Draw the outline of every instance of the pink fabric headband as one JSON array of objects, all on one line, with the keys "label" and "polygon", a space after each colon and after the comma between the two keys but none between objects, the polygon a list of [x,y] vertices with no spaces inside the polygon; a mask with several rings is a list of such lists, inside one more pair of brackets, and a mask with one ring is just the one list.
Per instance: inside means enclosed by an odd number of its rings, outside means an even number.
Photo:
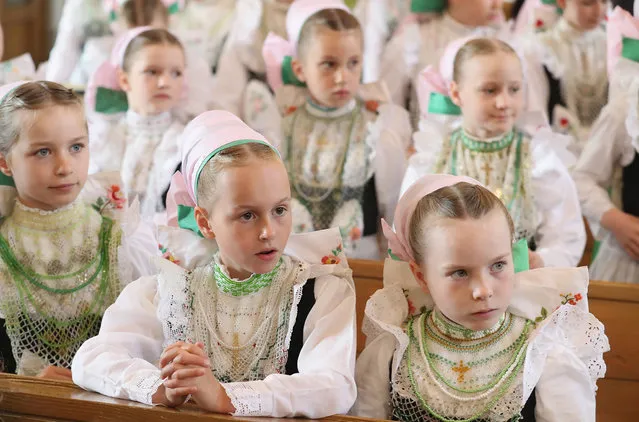
[{"label": "pink fabric headband", "polygon": [[[633,49],[630,44],[638,45],[636,40],[639,40],[639,18],[635,18],[629,13],[620,7],[616,7],[609,17],[607,26],[608,68],[609,75],[613,76],[621,57],[632,55],[639,57],[639,52],[636,51],[636,47]],[[630,57],[625,57],[632,61],[638,61]],[[634,68],[633,72],[638,72]]]},{"label": "pink fabric headband", "polygon": [[339,9],[351,13],[348,7],[344,4],[342,0],[296,0],[291,4],[286,17],[286,26],[288,41],[272,33],[269,33],[263,45],[262,53],[266,66],[267,79],[270,85],[274,90],[285,84],[289,84],[294,83],[292,72],[290,68],[290,61],[295,55],[300,33],[304,24],[311,16],[320,11],[328,9]]},{"label": "pink fabric headband", "polygon": [[231,113],[226,111],[217,110],[202,113],[187,125],[180,140],[182,155],[181,172],[176,172],[173,176],[167,197],[167,217],[168,225],[178,227],[193,229],[189,224],[184,224],[186,213],[197,205],[197,190],[200,173],[204,167],[216,154],[225,149],[234,146],[249,143],[260,143],[270,146],[276,151],[274,147],[261,135],[249,127],[241,120]]},{"label": "pink fabric headband", "polygon": [[415,261],[409,241],[410,231],[410,223],[416,207],[419,201],[427,195],[442,188],[464,182],[474,185],[482,185],[477,181],[469,177],[438,174],[424,176],[415,182],[402,196],[399,201],[394,216],[395,227],[394,231],[382,218],[382,227],[384,234],[388,241],[390,252],[402,260],[408,262]]}]

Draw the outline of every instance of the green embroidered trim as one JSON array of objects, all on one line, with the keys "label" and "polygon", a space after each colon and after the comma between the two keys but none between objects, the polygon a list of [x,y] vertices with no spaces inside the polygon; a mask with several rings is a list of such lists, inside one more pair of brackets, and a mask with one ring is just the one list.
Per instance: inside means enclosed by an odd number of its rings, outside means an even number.
[{"label": "green embroidered trim", "polygon": [[634,62],[639,62],[639,40],[631,38],[623,37],[622,40],[622,47],[621,56],[625,58]]},{"label": "green embroidered trim", "polygon": [[[471,422],[476,420],[489,411],[506,393],[516,378],[523,366],[526,354],[521,352],[526,343],[527,336],[531,325],[528,320],[525,327],[517,341],[517,349],[508,365],[500,372],[485,390],[487,390],[497,385],[503,378],[505,374],[512,365],[515,365],[514,369],[505,381],[491,401],[482,409],[469,418],[461,420],[459,419],[450,419],[439,414],[427,404],[428,403],[421,394],[413,374],[412,355],[412,347],[409,346],[407,357],[408,376],[414,393],[422,406],[430,415],[444,422]],[[427,314],[420,314],[418,323],[421,325],[423,341],[423,345],[426,356],[427,363],[430,367],[435,375],[449,387],[457,391],[471,393],[475,391],[460,390],[450,385],[435,369],[426,345],[425,327],[424,320]],[[415,345],[417,341],[412,323],[418,318],[414,318],[409,321],[407,329],[411,345]]]},{"label": "green embroidered trim", "polygon": [[461,115],[461,111],[460,107],[453,103],[450,97],[436,92],[432,92],[429,97],[428,112],[433,114],[454,115]]},{"label": "green embroidered trim", "polygon": [[[493,327],[483,330],[478,331],[472,330],[457,324],[450,321],[438,311],[432,312],[429,313],[435,326],[442,330],[446,335],[457,339],[476,340],[498,333],[500,333],[505,329],[507,321],[506,313],[503,314],[497,324]],[[451,347],[454,344],[447,340],[443,340],[447,343],[450,343]]]},{"label": "green embroidered trim", "polygon": [[232,147],[250,143],[256,143],[263,144],[271,148],[280,157],[279,151],[269,143],[261,140],[249,139],[242,139],[240,140],[236,140],[223,145],[217,148],[207,155],[202,161],[199,166],[196,173],[195,180],[194,192],[195,196],[195,201],[197,204],[197,194],[199,182],[200,175],[206,164],[216,155],[222,151]]},{"label": "green embroidered trim", "polygon": [[447,0],[412,0],[411,2],[410,9],[412,13],[420,13],[443,12],[447,7]]},{"label": "green embroidered trim", "polygon": [[[84,267],[79,270],[69,274],[54,276],[39,274],[31,269],[24,266],[20,263],[13,253],[8,243],[4,237],[0,234],[0,257],[5,263],[14,280],[18,283],[28,282],[38,288],[46,291],[50,293],[64,295],[74,293],[92,284],[108,264],[108,247],[110,235],[113,226],[113,222],[110,218],[103,217],[102,225],[100,230],[98,251],[95,257]],[[99,258],[99,261],[95,272],[84,282],[70,289],[58,289],[50,287],[44,284],[41,280],[59,280],[69,278],[73,278],[85,272],[94,265]]]},{"label": "green embroidered trim", "polygon": [[515,134],[515,130],[512,131],[505,135],[501,140],[493,142],[485,142],[473,139],[466,135],[462,129],[458,129],[458,132],[464,146],[468,149],[475,152],[490,153],[499,151],[504,149],[510,146],[514,140]]},{"label": "green embroidered trim", "polygon": [[282,62],[281,68],[281,72],[282,82],[286,85],[291,85],[299,87],[304,87],[307,85],[298,79],[295,74],[292,68],[292,56],[285,56]]},{"label": "green embroidered trim", "polygon": [[227,276],[217,264],[214,264],[214,278],[218,288],[223,292],[236,297],[249,295],[257,292],[263,288],[269,286],[279,271],[282,263],[281,258],[276,267],[271,272],[264,274],[253,274],[247,281],[238,282]]}]

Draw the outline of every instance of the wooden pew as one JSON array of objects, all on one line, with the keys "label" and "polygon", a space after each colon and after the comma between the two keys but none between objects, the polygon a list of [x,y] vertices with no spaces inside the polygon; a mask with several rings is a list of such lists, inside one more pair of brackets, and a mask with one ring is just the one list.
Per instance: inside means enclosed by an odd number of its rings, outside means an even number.
[{"label": "wooden pew", "polygon": [[[607,365],[606,377],[598,382],[597,403],[597,422],[632,422],[639,421],[639,286],[621,283],[590,281],[589,300],[590,311],[605,325],[606,333],[610,341],[611,351],[603,355]],[[383,262],[377,261],[349,260],[356,286],[358,327],[358,354],[364,348],[365,336],[361,331],[361,327],[366,301],[377,289],[382,288]]]},{"label": "wooden pew", "polygon": [[[99,421],[135,422],[146,421],[180,422],[187,421],[225,422],[248,421],[269,421],[285,422],[309,420],[307,419],[284,419],[244,418],[225,415],[205,413],[187,405],[179,409],[147,406],[139,403],[114,399],[81,390],[71,383],[4,374],[0,374],[0,422],[10,422]],[[328,422],[373,422],[373,419],[360,418],[338,415],[322,420]]]}]

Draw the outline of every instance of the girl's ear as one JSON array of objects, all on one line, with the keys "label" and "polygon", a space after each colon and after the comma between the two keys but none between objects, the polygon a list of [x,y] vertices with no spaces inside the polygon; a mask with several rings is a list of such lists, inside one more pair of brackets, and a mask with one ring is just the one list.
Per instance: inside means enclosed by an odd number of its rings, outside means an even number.
[{"label": "girl's ear", "polygon": [[201,233],[205,238],[210,239],[215,239],[216,236],[211,227],[208,218],[208,214],[206,210],[198,206],[196,206],[194,210],[194,214],[197,225]]},{"label": "girl's ear", "polygon": [[130,84],[128,79],[128,75],[119,66],[117,69],[117,76],[118,82],[122,91],[126,92],[130,91]]},{"label": "girl's ear", "polygon": [[450,90],[449,88],[450,93],[450,97],[453,103],[459,107],[461,107],[461,101],[459,89],[459,85],[454,81],[453,80],[450,84]]},{"label": "girl's ear", "polygon": [[13,176],[12,172],[9,166],[8,158],[3,154],[0,153],[0,172],[9,177]]},{"label": "girl's ear", "polygon": [[291,62],[291,67],[293,71],[294,74],[299,81],[306,83],[302,65],[300,61],[296,58],[294,58]]},{"label": "girl's ear", "polygon": [[420,286],[425,293],[429,292],[427,283],[425,279],[424,273],[420,267],[413,261],[409,263],[411,271]]}]

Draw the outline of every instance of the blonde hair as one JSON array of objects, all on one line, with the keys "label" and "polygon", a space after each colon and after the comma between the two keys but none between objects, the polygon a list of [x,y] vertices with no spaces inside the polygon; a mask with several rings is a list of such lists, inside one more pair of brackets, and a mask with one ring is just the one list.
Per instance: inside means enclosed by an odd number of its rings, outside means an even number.
[{"label": "blonde hair", "polygon": [[2,99],[0,99],[0,153],[6,157],[19,138],[23,127],[23,119],[17,117],[17,112],[22,111],[38,111],[50,106],[77,106],[83,113],[82,103],[81,99],[71,90],[55,82],[42,81],[24,83],[11,91]]},{"label": "blonde hair", "polygon": [[358,20],[351,14],[345,10],[332,8],[318,11],[307,19],[300,31],[297,49],[299,58],[303,56],[308,46],[309,42],[315,34],[318,28],[326,28],[335,31],[342,31],[357,30],[361,35],[361,26]]},{"label": "blonde hair", "polygon": [[151,25],[155,17],[160,17],[164,23],[168,25],[169,15],[166,7],[161,0],[127,0],[122,6],[121,13],[125,23],[130,28]]},{"label": "blonde hair", "polygon": [[156,29],[152,29],[143,32],[134,38],[128,45],[125,51],[122,68],[127,73],[131,68],[134,55],[138,52],[146,47],[154,45],[160,45],[164,44],[178,47],[184,52],[184,47],[176,37],[167,30],[158,28]]},{"label": "blonde hair", "polygon": [[199,176],[196,195],[198,204],[210,210],[211,205],[214,203],[216,197],[217,179],[219,174],[226,169],[230,167],[237,167],[245,165],[252,159],[265,160],[279,159],[277,152],[270,146],[262,143],[252,142],[227,148],[218,153],[206,163]]},{"label": "blonde hair", "polygon": [[463,77],[463,73],[462,71],[464,64],[476,56],[487,55],[491,55],[500,52],[514,55],[519,61],[519,57],[514,49],[505,42],[494,38],[477,38],[466,42],[459,50],[455,56],[453,64],[453,81],[459,84]]},{"label": "blonde hair", "polygon": [[417,263],[423,263],[427,247],[425,235],[428,229],[436,224],[436,220],[443,218],[462,219],[478,219],[495,209],[501,210],[506,218],[512,238],[514,234],[514,226],[511,216],[502,202],[492,193],[484,187],[464,182],[439,189],[423,197],[418,203],[410,221],[409,243]]}]

